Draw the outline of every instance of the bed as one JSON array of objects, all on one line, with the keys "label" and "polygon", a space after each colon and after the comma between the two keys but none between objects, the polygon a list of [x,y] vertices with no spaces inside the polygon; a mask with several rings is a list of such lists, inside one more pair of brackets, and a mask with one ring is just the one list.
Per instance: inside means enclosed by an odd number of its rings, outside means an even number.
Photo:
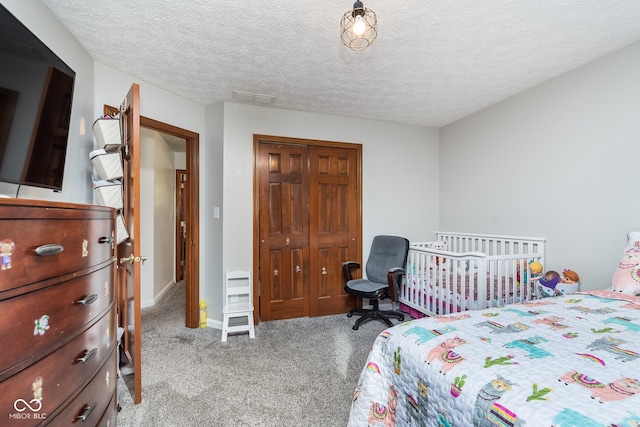
[{"label": "bed", "polygon": [[640,297],[606,290],[581,292],[500,307],[418,319],[395,326],[384,331],[376,338],[354,393],[348,426],[524,426],[626,426],[640,426],[640,305]]},{"label": "bed", "polygon": [[534,283],[530,280],[529,263],[538,262],[544,265],[544,238],[497,235],[469,234],[450,232],[438,232],[434,241],[411,243],[406,266],[406,275],[398,295],[400,309],[415,317],[473,310],[532,300],[536,295]]}]

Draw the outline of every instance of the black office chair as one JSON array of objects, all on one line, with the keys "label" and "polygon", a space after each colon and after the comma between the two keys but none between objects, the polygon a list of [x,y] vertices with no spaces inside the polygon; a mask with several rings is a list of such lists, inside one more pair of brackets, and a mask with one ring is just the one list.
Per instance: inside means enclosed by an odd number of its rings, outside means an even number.
[{"label": "black office chair", "polygon": [[355,323],[352,329],[357,330],[362,323],[372,319],[378,319],[384,321],[389,327],[394,325],[388,318],[397,318],[400,322],[404,321],[404,314],[394,310],[379,310],[379,299],[390,298],[393,302],[397,301],[397,296],[402,277],[405,273],[406,262],[409,248],[409,241],[403,237],[389,236],[374,236],[369,257],[366,264],[366,271],[367,279],[353,279],[352,271],[360,268],[360,264],[354,261],[348,261],[341,263],[346,284],[344,288],[347,293],[358,298],[368,298],[372,306],[372,309],[354,308],[346,316],[351,317],[355,314],[362,316]]}]

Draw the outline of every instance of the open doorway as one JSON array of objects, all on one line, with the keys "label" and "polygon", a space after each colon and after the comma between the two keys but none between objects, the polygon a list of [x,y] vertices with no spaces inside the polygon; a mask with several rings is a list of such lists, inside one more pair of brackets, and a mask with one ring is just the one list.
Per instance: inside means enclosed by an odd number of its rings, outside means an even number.
[{"label": "open doorway", "polygon": [[[186,219],[185,253],[184,270],[185,294],[185,326],[191,328],[197,328],[199,324],[199,134],[194,132],[151,119],[140,115],[140,128],[161,134],[168,144],[178,144],[174,147],[175,151],[184,144],[185,154],[185,169],[190,179],[186,182],[184,193],[184,215]],[[119,114],[119,109],[112,106],[104,105],[103,114],[114,115]]]},{"label": "open doorway", "polygon": [[[185,276],[184,267],[186,260],[186,229],[187,221],[184,201],[188,184],[187,180],[176,182],[177,171],[182,171],[181,175],[186,178],[186,139],[142,127],[140,131],[140,224],[140,251],[148,258],[140,273],[141,308],[153,306],[166,296],[177,283],[181,295],[186,294],[183,281]],[[183,296],[179,312],[184,312]],[[173,262],[179,257],[180,263]]]},{"label": "open doorway", "polygon": [[[154,188],[149,188],[147,192],[151,193],[152,201],[141,206],[142,217],[154,218],[153,229],[150,234],[154,252],[165,254],[154,268],[153,293],[154,297],[161,295],[168,282],[185,282],[185,326],[196,329],[199,325],[199,252],[198,237],[199,233],[198,184],[198,135],[170,125],[141,117],[141,134],[146,136],[140,140],[150,139],[155,145],[155,149],[146,157],[143,143],[141,164],[146,161],[153,164],[141,170],[141,174],[153,172]],[[141,189],[141,197],[145,197],[145,190]],[[174,233],[167,233],[171,228]],[[155,272],[162,276],[155,277]],[[144,215],[146,209],[149,216]]]}]

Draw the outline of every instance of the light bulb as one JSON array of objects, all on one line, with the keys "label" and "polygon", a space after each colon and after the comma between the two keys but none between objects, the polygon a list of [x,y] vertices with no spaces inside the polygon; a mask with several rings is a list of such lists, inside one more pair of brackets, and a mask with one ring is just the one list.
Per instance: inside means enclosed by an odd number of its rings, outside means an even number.
[{"label": "light bulb", "polygon": [[355,18],[355,22],[353,26],[353,32],[358,36],[362,35],[365,31],[366,30],[366,26],[365,22],[359,14]]}]

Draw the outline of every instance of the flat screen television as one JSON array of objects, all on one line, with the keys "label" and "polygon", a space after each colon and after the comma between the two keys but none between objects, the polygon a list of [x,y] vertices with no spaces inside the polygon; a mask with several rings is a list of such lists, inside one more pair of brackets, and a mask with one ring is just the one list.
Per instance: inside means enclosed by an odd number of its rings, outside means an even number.
[{"label": "flat screen television", "polygon": [[69,67],[2,5],[0,5],[0,181],[52,189],[59,192],[62,187],[75,78],[75,72]]}]

